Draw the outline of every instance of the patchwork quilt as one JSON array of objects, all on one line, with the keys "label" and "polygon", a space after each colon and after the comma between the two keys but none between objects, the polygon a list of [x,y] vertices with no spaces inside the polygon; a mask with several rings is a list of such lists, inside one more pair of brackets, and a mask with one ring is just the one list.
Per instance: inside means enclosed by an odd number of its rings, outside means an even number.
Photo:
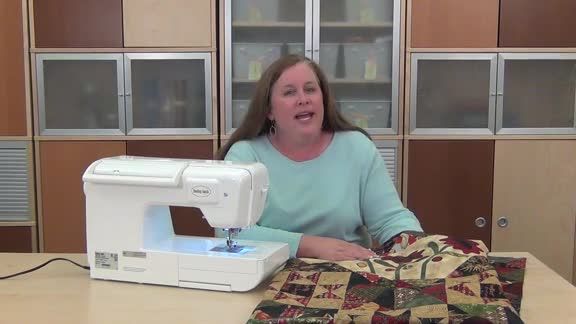
[{"label": "patchwork quilt", "polygon": [[301,323],[523,323],[519,315],[525,264],[525,258],[490,258],[487,254],[488,250],[482,241],[468,240],[458,240],[444,235],[425,235],[401,234],[375,251],[378,256],[365,260],[332,262],[324,260],[302,258],[289,260],[284,269],[273,278],[262,300],[253,312],[248,322],[252,324]]}]

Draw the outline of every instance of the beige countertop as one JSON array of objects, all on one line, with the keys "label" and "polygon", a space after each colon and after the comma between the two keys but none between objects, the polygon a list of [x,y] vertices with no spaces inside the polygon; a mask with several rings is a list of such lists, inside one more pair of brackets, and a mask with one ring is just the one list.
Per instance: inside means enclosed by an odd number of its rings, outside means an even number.
[{"label": "beige countertop", "polygon": [[[259,302],[266,287],[266,282],[251,292],[243,293],[232,293],[98,280],[90,279],[88,271],[67,262],[57,261],[31,273],[5,280],[0,280],[0,323],[200,323],[245,323],[252,311]],[[576,288],[528,253],[495,253],[491,255],[501,256],[528,257],[521,311],[521,316],[526,323],[576,323]],[[65,257],[87,266],[85,254],[0,253],[0,277],[29,269],[55,257]]]}]

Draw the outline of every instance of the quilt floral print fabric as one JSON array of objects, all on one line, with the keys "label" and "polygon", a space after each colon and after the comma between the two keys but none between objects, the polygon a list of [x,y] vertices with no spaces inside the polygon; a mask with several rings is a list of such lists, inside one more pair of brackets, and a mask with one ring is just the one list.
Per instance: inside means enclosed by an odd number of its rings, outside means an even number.
[{"label": "quilt floral print fabric", "polygon": [[522,323],[519,313],[525,264],[525,259],[505,258],[488,258],[488,250],[482,241],[468,240],[458,240],[444,235],[425,235],[401,234],[375,251],[377,256],[367,260],[332,262],[324,260],[302,258],[289,260],[285,268],[273,278],[262,300],[253,312],[248,322],[252,324],[261,323],[271,324],[282,323]]}]

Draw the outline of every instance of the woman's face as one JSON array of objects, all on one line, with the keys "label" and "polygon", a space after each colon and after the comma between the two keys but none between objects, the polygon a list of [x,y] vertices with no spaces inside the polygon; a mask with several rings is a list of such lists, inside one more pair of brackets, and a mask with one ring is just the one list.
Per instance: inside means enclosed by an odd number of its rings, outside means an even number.
[{"label": "woman's face", "polygon": [[273,86],[271,92],[271,111],[268,118],[276,122],[277,134],[282,137],[289,138],[293,138],[305,136],[315,136],[320,135],[324,116],[323,95],[319,83],[315,74],[311,67],[305,62],[301,62],[285,70]]}]

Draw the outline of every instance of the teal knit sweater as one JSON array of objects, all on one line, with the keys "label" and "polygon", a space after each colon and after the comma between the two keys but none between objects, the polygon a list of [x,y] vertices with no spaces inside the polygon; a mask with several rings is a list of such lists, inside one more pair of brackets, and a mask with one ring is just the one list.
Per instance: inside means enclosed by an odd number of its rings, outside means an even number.
[{"label": "teal knit sweater", "polygon": [[[240,141],[234,144],[226,155],[226,160],[249,162],[259,161],[267,167],[270,180],[270,187],[264,211],[257,225],[242,231],[237,238],[242,239],[284,242],[289,244],[292,258],[296,255],[302,234],[335,238],[367,246],[371,237],[382,243],[402,231],[423,231],[415,215],[403,206],[382,159],[373,142],[360,132],[336,132],[330,144],[320,156],[304,162],[294,162],[275,149],[266,136],[247,141]],[[223,231],[217,231],[217,236],[223,237]]]}]

